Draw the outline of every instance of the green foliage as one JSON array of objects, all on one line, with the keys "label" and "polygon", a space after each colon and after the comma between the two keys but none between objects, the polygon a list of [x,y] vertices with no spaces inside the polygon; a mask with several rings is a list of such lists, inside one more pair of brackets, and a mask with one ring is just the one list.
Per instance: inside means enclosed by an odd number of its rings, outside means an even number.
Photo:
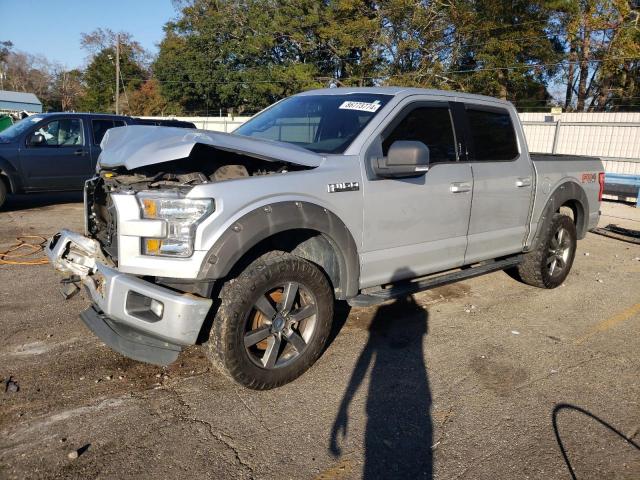
[{"label": "green foliage", "polygon": [[318,21],[318,3],[314,1],[282,1],[218,2],[198,0],[184,8],[182,18],[166,26],[166,36],[160,46],[160,53],[152,69],[162,85],[162,93],[168,100],[180,103],[185,110],[204,113],[208,110],[217,112],[219,108],[234,108],[254,112],[283,97],[304,89],[321,86],[317,79],[317,38],[314,28]]},{"label": "green foliage", "polygon": [[[82,110],[94,112],[115,112],[115,62],[116,56],[115,47],[106,47],[95,54],[84,73],[84,81],[86,85],[86,92],[81,105]],[[120,50],[121,94],[124,89],[122,84],[125,84],[128,90],[135,90],[142,84],[146,75],[144,70],[134,57],[134,52],[128,44],[122,44]],[[123,103],[127,98],[120,98]]]},{"label": "green foliage", "polygon": [[4,62],[9,55],[14,44],[10,41],[0,41],[0,64]]},{"label": "green foliage", "polygon": [[184,114],[215,115],[218,111],[251,114],[288,95],[334,83],[339,86],[395,85],[447,89],[484,94],[512,100],[520,110],[540,110],[557,103],[548,92],[565,90],[565,109],[582,111],[632,108],[640,103],[640,12],[627,0],[461,0],[451,1],[373,0],[173,0],[179,15],[166,25],[158,56],[151,62],[150,57],[129,33],[100,29],[83,35],[81,44],[91,55],[82,76],[53,67],[37,57],[11,51],[11,42],[0,42],[0,58],[9,72],[4,86],[37,93],[48,107],[108,111],[114,111],[116,39],[121,43],[121,110],[135,114]]},{"label": "green foliage", "polygon": [[332,80],[341,86],[368,86],[389,84],[454,89],[487,94],[523,102],[545,102],[549,97],[545,88],[556,69],[527,67],[528,64],[547,64],[559,61],[561,47],[556,39],[545,32],[554,10],[542,0],[531,2],[520,0],[507,3],[494,0],[437,3],[402,0],[373,1],[357,0],[296,1],[288,0],[192,0],[184,2],[180,17],[166,26],[166,34],[153,68],[166,98],[181,105],[184,111],[202,113],[215,112],[219,109],[254,112],[283,97],[304,89],[325,86]]}]

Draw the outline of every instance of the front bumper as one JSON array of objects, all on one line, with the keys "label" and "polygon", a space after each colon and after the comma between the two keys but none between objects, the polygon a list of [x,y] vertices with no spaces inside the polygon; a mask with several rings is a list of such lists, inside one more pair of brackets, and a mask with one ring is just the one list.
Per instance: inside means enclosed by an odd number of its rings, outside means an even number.
[{"label": "front bumper", "polygon": [[50,261],[57,270],[77,276],[89,293],[94,304],[80,316],[93,332],[112,348],[129,357],[151,363],[165,365],[175,360],[183,345],[194,344],[212,304],[212,300],[170,290],[132,275],[122,273],[107,264],[96,241],[63,229],[51,239],[46,249]]}]

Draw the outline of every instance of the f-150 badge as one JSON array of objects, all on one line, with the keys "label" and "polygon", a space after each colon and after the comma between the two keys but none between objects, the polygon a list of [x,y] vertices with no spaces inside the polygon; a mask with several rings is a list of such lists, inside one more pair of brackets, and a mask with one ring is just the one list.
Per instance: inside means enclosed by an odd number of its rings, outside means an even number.
[{"label": "f-150 badge", "polygon": [[340,183],[328,184],[328,193],[337,193],[342,192],[355,191],[359,190],[359,182],[344,182]]}]

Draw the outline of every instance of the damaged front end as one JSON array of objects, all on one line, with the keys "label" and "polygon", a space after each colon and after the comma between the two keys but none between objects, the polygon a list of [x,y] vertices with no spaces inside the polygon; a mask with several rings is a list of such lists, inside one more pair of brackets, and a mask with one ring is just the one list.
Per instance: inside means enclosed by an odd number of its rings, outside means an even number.
[{"label": "damaged front end", "polygon": [[212,300],[170,290],[135,276],[119,272],[111,261],[102,254],[97,241],[63,229],[51,239],[46,249],[46,253],[55,269],[69,275],[66,284],[79,283],[85,287],[94,304],[80,315],[85,324],[103,341],[115,350],[133,359],[159,365],[167,365],[176,359],[183,346],[195,343],[205,318],[212,304]]},{"label": "damaged front end", "polygon": [[198,224],[215,211],[216,206],[214,198],[194,198],[189,194],[196,186],[264,175],[281,175],[291,171],[315,168],[321,161],[316,154],[276,143],[206,132],[185,133],[183,129],[147,127],[125,127],[109,130],[103,142],[98,174],[85,184],[85,235],[63,230],[50,239],[46,252],[54,268],[68,277],[63,282],[63,293],[67,298],[78,285],[84,286],[94,304],[80,315],[86,325],[109,346],[130,358],[156,364],[165,365],[175,360],[182,347],[196,342],[213,302],[210,297],[213,282],[196,279],[208,252],[193,245]]}]

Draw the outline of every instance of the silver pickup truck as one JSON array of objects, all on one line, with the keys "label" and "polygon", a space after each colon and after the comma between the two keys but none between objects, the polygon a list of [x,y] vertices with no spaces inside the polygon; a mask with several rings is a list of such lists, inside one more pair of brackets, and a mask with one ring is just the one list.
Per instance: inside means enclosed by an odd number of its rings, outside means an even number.
[{"label": "silver pickup truck", "polygon": [[372,305],[433,287],[502,269],[532,286],[551,289],[563,283],[572,266],[577,242],[597,224],[604,178],[602,162],[596,158],[530,154],[516,110],[510,103],[492,98],[452,92],[405,88],[339,88],[305,92],[275,103],[230,134],[165,127],[130,126],[112,129],[104,137],[97,175],[85,184],[85,234],[62,230],[51,239],[46,252],[55,268],[66,274],[66,289],[82,283],[93,303],[80,317],[96,335],[118,352],[137,360],[163,365],[175,360],[184,346],[199,343],[224,374],[249,388],[268,389],[290,382],[310,367],[321,355],[332,326],[334,301],[345,300],[352,306]]}]

